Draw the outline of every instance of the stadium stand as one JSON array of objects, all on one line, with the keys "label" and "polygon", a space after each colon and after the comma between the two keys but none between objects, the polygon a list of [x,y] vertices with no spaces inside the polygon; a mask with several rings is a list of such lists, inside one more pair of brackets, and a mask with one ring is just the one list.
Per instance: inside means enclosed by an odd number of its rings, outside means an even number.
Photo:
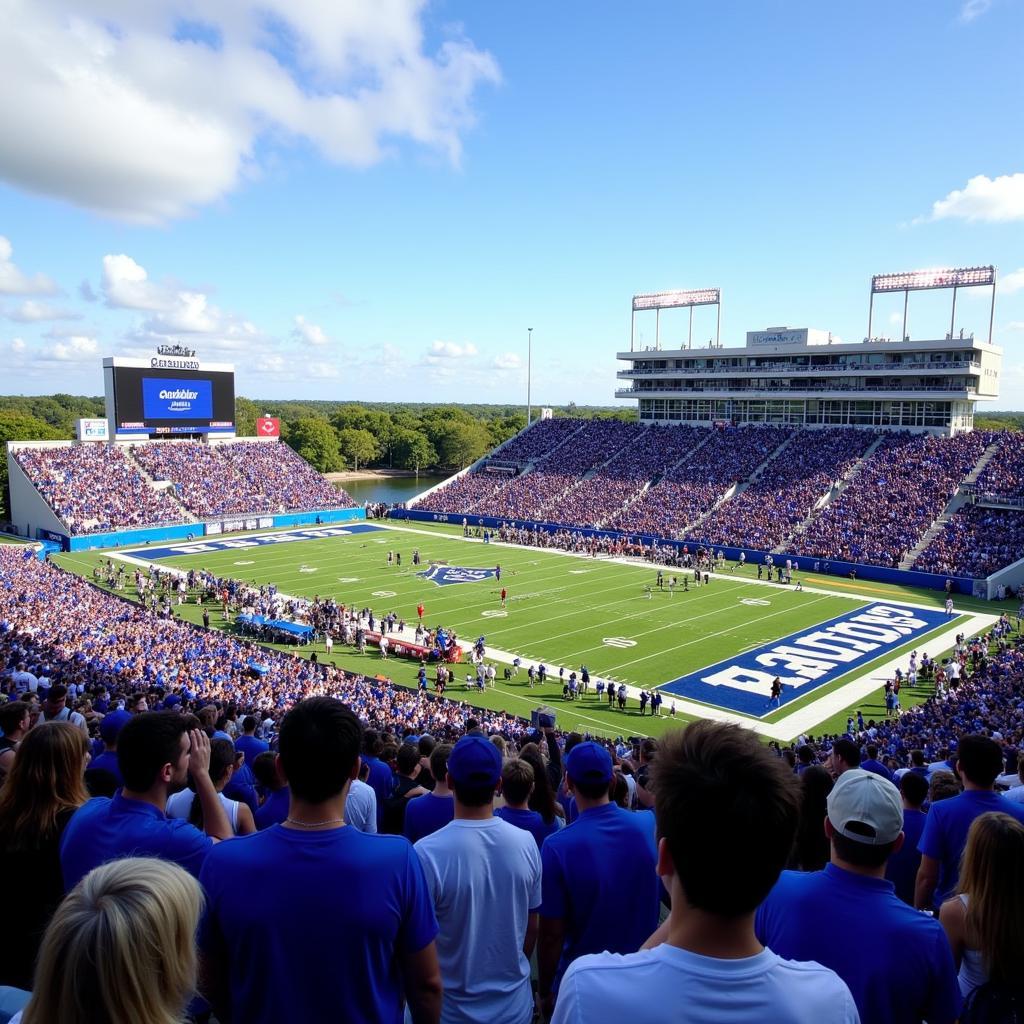
[{"label": "stadium stand", "polygon": [[1024,557],[1024,510],[991,508],[979,505],[970,505],[960,509],[945,523],[941,532],[914,562],[914,569],[946,575],[955,574],[981,579]]},{"label": "stadium stand", "polygon": [[41,495],[71,532],[80,534],[103,532],[118,528],[183,521],[189,518],[188,513],[166,493],[156,491],[120,447],[92,444],[78,444],[64,447],[22,448],[15,453],[18,463]]},{"label": "stadium stand", "polygon": [[[77,444],[59,447],[19,448],[15,457],[31,482],[72,534],[88,534],[162,523],[182,522],[228,514],[301,512],[353,507],[354,503],[346,492],[333,486],[284,443],[242,441],[212,446],[200,443],[167,441],[127,447],[98,444]],[[170,481],[172,489],[153,487],[153,481]]]}]

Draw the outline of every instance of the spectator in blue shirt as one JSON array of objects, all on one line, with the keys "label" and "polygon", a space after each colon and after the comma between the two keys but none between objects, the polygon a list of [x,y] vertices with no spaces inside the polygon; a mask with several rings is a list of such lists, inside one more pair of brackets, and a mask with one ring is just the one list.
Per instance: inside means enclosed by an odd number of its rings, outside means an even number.
[{"label": "spectator in blue shirt", "polygon": [[878,759],[878,748],[876,744],[870,743],[866,747],[867,758],[861,762],[860,767],[865,770],[873,772],[890,781],[893,780],[892,772],[883,764]]},{"label": "spectator in blue shirt", "polygon": [[542,846],[543,885],[538,956],[539,995],[550,1011],[559,978],[572,961],[584,954],[604,951],[633,953],[657,927],[661,886],[657,877],[654,835],[647,821],[609,801],[613,773],[611,757],[603,745],[587,741],[574,746],[566,760],[566,788],[575,800],[580,814],[572,824],[548,837]]},{"label": "spectator in blue shirt", "polygon": [[965,790],[959,795],[933,804],[929,811],[919,845],[922,856],[916,883],[915,904],[922,909],[937,909],[954,891],[958,882],[960,863],[971,824],[979,815],[993,811],[1001,811],[1024,822],[1024,806],[1007,800],[994,790],[995,779],[1003,769],[1002,752],[997,742],[986,736],[973,734],[960,737],[956,769]]},{"label": "spectator in blue shirt", "polygon": [[447,760],[452,748],[450,744],[437,744],[431,751],[429,758],[429,773],[435,784],[431,791],[411,799],[405,809],[404,835],[414,844],[420,839],[441,829],[454,818],[454,802],[453,795],[447,784]]},{"label": "spectator in blue shirt", "polygon": [[539,850],[547,836],[558,831],[558,822],[554,819],[547,824],[539,812],[530,810],[528,803],[535,786],[533,768],[526,761],[513,757],[503,765],[501,772],[502,793],[506,805],[494,811],[496,816],[517,827],[532,833]]},{"label": "spectator in blue shirt", "polygon": [[368,770],[366,782],[374,791],[376,798],[378,830],[381,826],[384,809],[395,788],[395,777],[390,765],[380,759],[380,755],[385,745],[376,730],[367,729],[363,735],[362,746],[362,758]]},{"label": "spectator in blue shirt", "polygon": [[917,773],[908,772],[898,781],[902,800],[904,841],[901,847],[888,860],[885,878],[893,883],[898,898],[913,907],[916,879],[921,857],[918,846],[925,825],[926,815],[922,809],[929,792],[929,783]]},{"label": "spectator in blue shirt", "polygon": [[441,981],[435,942],[438,926],[419,860],[405,837],[364,834],[345,823],[345,798],[359,770],[362,727],[354,714],[335,698],[315,697],[299,702],[284,718],[279,735],[279,768],[290,789],[290,811],[282,824],[218,847],[207,859],[200,878],[209,899],[199,936],[207,981],[205,992],[220,1020],[263,1022],[301,1021],[305,1024],[334,1024],[338,1021],[400,1023],[406,1002],[415,1024],[438,1021],[441,1003]]},{"label": "spectator in blue shirt", "polygon": [[[196,876],[214,842],[232,837],[233,832],[209,773],[210,741],[201,729],[188,730],[189,720],[177,712],[161,711],[134,715],[118,735],[118,760],[125,786],[111,798],[95,797],[78,810],[69,822],[62,841],[60,856],[66,891],[70,889],[93,868],[108,861],[127,856],[152,856],[174,861]],[[184,788],[191,773],[203,812],[204,832],[182,819],[168,819],[165,813],[168,796]]]},{"label": "spectator in blue shirt", "polygon": [[573,960],[560,984],[553,1024],[589,1024],[594,1021],[642,1020],[646,1024],[673,1024],[682,1020],[702,1024],[855,1024],[859,1018],[849,991],[835,973],[814,963],[791,963],[759,944],[754,932],[754,910],[777,879],[793,844],[800,804],[794,774],[752,732],[737,726],[701,721],[664,736],[651,772],[659,835],[658,870],[671,897],[671,915],[639,952],[586,955]]},{"label": "spectator in blue shirt", "polygon": [[[825,829],[832,845],[831,862],[819,873],[784,872],[756,914],[756,936],[779,956],[796,961],[813,960],[835,971],[848,984],[862,1021],[883,1024],[953,1024],[960,1011],[960,996],[950,946],[938,922],[901,902],[885,875],[886,861],[903,843],[903,810],[898,788],[876,774],[853,768],[841,774],[828,798]],[[865,922],[870,922],[870,935],[865,939]]]},{"label": "spectator in blue shirt", "polygon": [[255,717],[250,715],[245,717],[242,722],[243,733],[235,739],[235,749],[245,754],[245,764],[251,768],[260,754],[269,751],[269,744],[255,736],[255,731],[258,723]]},{"label": "spectator in blue shirt", "polygon": [[98,726],[103,745],[103,751],[91,760],[85,774],[86,784],[93,796],[112,796],[114,792],[124,784],[117,757],[117,739],[122,729],[133,717],[128,711],[116,710],[105,715]]}]

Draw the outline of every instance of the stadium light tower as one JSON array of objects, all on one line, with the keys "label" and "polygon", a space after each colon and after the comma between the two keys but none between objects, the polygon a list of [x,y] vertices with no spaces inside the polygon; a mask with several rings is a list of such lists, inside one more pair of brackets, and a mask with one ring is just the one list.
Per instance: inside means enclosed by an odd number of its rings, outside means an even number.
[{"label": "stadium light tower", "polygon": [[527,402],[528,406],[527,415],[527,426],[529,427],[532,421],[531,385],[532,371],[532,333],[533,327],[528,327],[528,368],[527,391]]}]

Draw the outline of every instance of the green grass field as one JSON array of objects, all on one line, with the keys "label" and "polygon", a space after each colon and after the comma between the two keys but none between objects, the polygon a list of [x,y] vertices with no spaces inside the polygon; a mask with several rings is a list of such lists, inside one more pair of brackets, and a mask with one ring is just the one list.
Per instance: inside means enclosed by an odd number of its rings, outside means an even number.
[{"label": "green grass field", "polygon": [[[307,597],[330,595],[350,606],[371,607],[378,616],[392,611],[406,620],[409,640],[416,623],[416,605],[423,601],[426,624],[453,627],[466,647],[483,634],[489,647],[546,663],[551,674],[547,686],[528,688],[524,671],[517,680],[504,681],[499,661],[497,687],[482,694],[463,689],[464,671],[447,695],[478,705],[525,714],[542,702],[558,708],[560,725],[611,734],[658,734],[687,716],[669,717],[672,695],[667,693],[660,720],[641,715],[635,699],[624,714],[591,696],[565,703],[557,676],[558,665],[569,671],[585,663],[593,676],[648,688],[878,600],[920,597],[878,584],[806,578],[806,583],[848,584],[848,598],[755,583],[752,571],[715,573],[707,587],[658,591],[654,567],[613,563],[552,552],[470,542],[446,529],[396,527],[371,533],[292,541],[278,545],[199,552],[154,560],[159,566],[202,569],[258,584],[275,583],[281,593]],[[399,684],[415,686],[416,662],[336,647],[333,662],[357,672],[386,674]],[[502,567],[502,579],[440,586],[419,576],[432,562],[478,568]],[[61,565],[87,575],[114,551],[57,556]],[[766,717],[770,723],[849,681],[840,677]],[[869,717],[885,714],[880,693],[856,705]],[[820,731],[844,728],[846,710],[821,723]],[[190,603],[178,613],[199,622],[202,610]],[[387,551],[401,552],[403,566],[387,565]],[[323,645],[298,649],[298,654],[324,656]],[[410,561],[414,547],[419,549],[424,564],[415,569]],[[927,695],[904,691],[904,707]],[[508,589],[507,608],[500,608],[500,587]]]}]

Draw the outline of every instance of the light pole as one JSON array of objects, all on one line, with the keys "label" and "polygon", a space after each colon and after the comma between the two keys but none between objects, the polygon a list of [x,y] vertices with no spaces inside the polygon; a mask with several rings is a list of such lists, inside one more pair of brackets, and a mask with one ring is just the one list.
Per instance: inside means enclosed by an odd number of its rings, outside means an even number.
[{"label": "light pole", "polygon": [[528,407],[527,420],[527,426],[529,427],[532,421],[531,383],[532,375],[532,326],[528,330],[528,369],[527,392]]}]

